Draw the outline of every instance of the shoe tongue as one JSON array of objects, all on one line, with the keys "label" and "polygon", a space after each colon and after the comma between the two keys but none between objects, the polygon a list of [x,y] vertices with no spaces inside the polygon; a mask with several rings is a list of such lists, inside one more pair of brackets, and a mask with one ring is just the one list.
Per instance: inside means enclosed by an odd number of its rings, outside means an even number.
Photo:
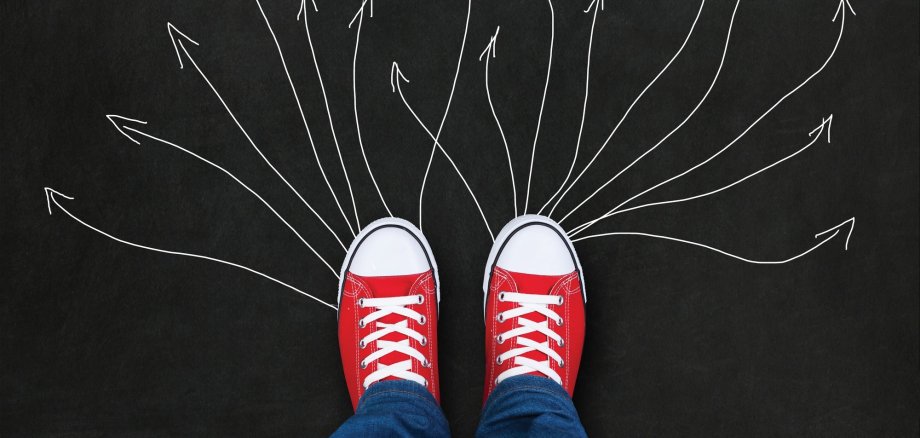
[{"label": "shoe tongue", "polygon": [[508,271],[513,278],[517,286],[517,291],[521,293],[532,294],[548,294],[554,285],[558,282],[560,278],[566,275],[542,275],[522,273]]}]

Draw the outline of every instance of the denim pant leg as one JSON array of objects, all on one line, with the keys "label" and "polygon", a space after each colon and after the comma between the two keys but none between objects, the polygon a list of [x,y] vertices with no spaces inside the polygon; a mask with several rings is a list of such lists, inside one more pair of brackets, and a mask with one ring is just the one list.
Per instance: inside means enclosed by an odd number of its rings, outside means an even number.
[{"label": "denim pant leg", "polygon": [[378,382],[370,386],[360,399],[356,412],[331,436],[335,437],[450,437],[450,432],[447,421],[437,402],[424,386],[411,381],[398,380]]},{"label": "denim pant leg", "polygon": [[571,399],[562,386],[547,378],[528,375],[510,377],[498,385],[490,395],[483,410],[479,426],[476,433],[477,437],[585,437],[586,434]]}]

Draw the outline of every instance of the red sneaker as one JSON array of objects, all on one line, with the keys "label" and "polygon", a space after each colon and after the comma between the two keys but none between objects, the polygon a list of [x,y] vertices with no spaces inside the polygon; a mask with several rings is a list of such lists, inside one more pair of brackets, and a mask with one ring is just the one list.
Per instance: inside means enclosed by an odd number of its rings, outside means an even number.
[{"label": "red sneaker", "polygon": [[484,393],[484,402],[497,384],[510,377],[527,374],[549,378],[562,385],[571,397],[574,389],[584,341],[585,321],[584,309],[586,298],[580,264],[571,241],[557,223],[546,217],[534,215],[525,215],[514,219],[503,228],[494,243],[486,266],[483,288],[485,294],[484,307],[486,331],[486,371]]},{"label": "red sneaker", "polygon": [[353,407],[357,407],[358,401],[368,387],[377,382],[387,380],[409,380],[424,385],[439,401],[437,353],[437,323],[439,296],[437,269],[431,250],[421,231],[405,220],[394,218],[376,220],[363,229],[350,246],[341,273],[339,289],[338,336],[343,367]]}]

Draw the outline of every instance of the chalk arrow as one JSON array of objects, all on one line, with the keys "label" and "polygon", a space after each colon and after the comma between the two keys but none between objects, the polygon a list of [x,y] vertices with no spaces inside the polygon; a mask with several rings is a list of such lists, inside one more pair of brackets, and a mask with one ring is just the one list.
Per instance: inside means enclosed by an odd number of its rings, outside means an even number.
[{"label": "chalk arrow", "polygon": [[846,230],[847,234],[844,247],[845,251],[848,250],[849,242],[855,227],[855,217],[851,217],[851,218],[829,229],[822,232],[816,234],[815,237],[816,239],[821,236],[826,235],[833,232],[825,241],[829,240],[838,234],[841,230]]},{"label": "chalk arrow", "polygon": [[825,236],[822,240],[808,249],[794,256],[781,260],[755,260],[736,255],[711,246],[700,243],[672,237],[638,232],[615,232],[592,235],[574,239],[573,242],[580,241],[591,238],[607,236],[634,236],[647,237],[677,242],[699,247],[736,259],[747,263],[763,265],[775,265],[788,263],[806,255],[815,250],[834,238],[843,231],[847,232],[845,243],[845,250],[847,250],[849,241],[855,225],[855,216],[838,225],[814,235],[816,239],[820,237]]},{"label": "chalk arrow", "polygon": [[57,195],[61,197],[69,200],[73,200],[75,198],[64,194],[49,187],[44,187],[44,192],[45,192],[48,211],[49,215],[53,214],[52,213],[52,209],[51,207],[52,203],[59,206],[56,199],[54,199],[54,196]]},{"label": "chalk arrow", "polygon": [[840,1],[836,10],[833,19],[832,17],[832,22],[836,22],[837,19],[842,10],[845,15],[844,8],[848,9],[852,15],[856,15],[855,11],[852,6],[849,0],[840,0]]},{"label": "chalk arrow", "polygon": [[411,82],[403,75],[403,74],[399,67],[397,62],[395,60],[392,64],[391,69],[390,81],[392,90],[395,93],[397,90],[397,81],[401,80],[407,83]]},{"label": "chalk arrow", "polygon": [[595,9],[599,8],[600,10],[604,10],[604,0],[593,0],[583,12],[587,13],[591,12],[592,8]]},{"label": "chalk arrow", "polygon": [[479,57],[479,60],[482,61],[484,57],[487,53],[491,55],[492,59],[496,57],[496,43],[498,35],[500,30],[500,26],[497,26],[496,29],[495,34],[490,38],[489,42]]},{"label": "chalk arrow", "polygon": [[[302,13],[305,17],[306,12],[306,0],[302,0],[296,18],[299,22],[301,17]],[[315,0],[311,0],[313,7],[314,11],[318,13],[318,9]]]},{"label": "chalk arrow", "polygon": [[[306,245],[331,271],[335,275],[338,277],[338,273],[303,237],[281,214],[260,195],[228,170],[213,162],[179,145],[152,135],[129,126],[116,126],[121,131],[123,130],[142,137],[146,140],[151,140],[172,147],[201,161],[215,168],[228,176],[258,199],[296,235],[300,241]],[[344,250],[346,248],[335,232],[324,222],[327,230],[334,236]],[[113,116],[125,120],[136,121],[136,120],[118,116]],[[311,211],[318,216],[318,214],[310,207]]]},{"label": "chalk arrow", "polygon": [[118,132],[136,144],[140,145],[140,141],[137,140],[125,132],[119,122],[119,121],[123,121],[134,122],[142,124],[147,124],[146,121],[137,120],[111,114],[105,116],[115,127]]},{"label": "chalk arrow", "polygon": [[[181,52],[185,52],[186,56],[189,56],[184,45],[183,40],[190,42],[196,45],[200,44],[195,41],[179,30],[169,22],[167,22],[167,29],[178,58],[181,70],[184,66]],[[180,46],[182,50],[180,53]]]},{"label": "chalk arrow", "polygon": [[[838,34],[833,47],[820,67],[795,87],[781,97],[728,144],[704,160],[678,174],[671,177],[627,199],[600,217],[586,224],[590,226],[607,217],[627,204],[640,197],[688,174],[705,165],[716,158],[736,144],[741,139],[762,120],[770,114],[788,98],[794,94],[822,72],[834,57],[842,40],[845,28],[846,18],[846,14],[841,14],[841,21]],[[841,9],[841,6],[845,0],[841,0],[841,3],[838,7],[838,13]]]},{"label": "chalk arrow", "polygon": [[830,137],[832,121],[833,121],[833,113],[827,117],[823,119],[821,124],[809,133],[809,136],[813,136],[817,133],[819,137],[826,128],[827,136],[827,143],[831,143],[831,137]]},{"label": "chalk arrow", "polygon": [[[363,19],[365,8],[369,0],[364,0],[361,5],[359,9],[348,24],[348,28],[351,28],[355,21],[359,21],[359,27],[360,23]],[[373,17],[373,0],[370,0],[370,17]]]},{"label": "chalk arrow", "polygon": [[336,311],[337,307],[299,289],[295,287],[248,267],[220,259],[197,254],[160,249],[131,242],[117,237],[93,226],[82,220],[63,207],[58,201],[56,195],[69,200],[75,199],[48,187],[44,187],[49,213],[50,215],[52,203],[70,218],[93,231],[115,241],[126,245],[159,253],[189,257],[211,261],[235,267],[257,275],[283,286],[291,290],[314,300]]},{"label": "chalk arrow", "polygon": [[[829,130],[833,116],[831,115],[822,119],[822,123],[808,134],[812,139],[805,145],[794,152],[750,174],[731,183],[714,190],[693,196],[665,201],[653,202],[618,210],[608,215],[606,215],[601,219],[627,212],[649,207],[656,206],[680,203],[702,198],[710,196],[733,187],[770,169],[780,164],[793,158],[806,150],[816,143],[821,137],[825,129]],[[573,235],[578,233],[589,222],[575,228],[570,231]]]}]

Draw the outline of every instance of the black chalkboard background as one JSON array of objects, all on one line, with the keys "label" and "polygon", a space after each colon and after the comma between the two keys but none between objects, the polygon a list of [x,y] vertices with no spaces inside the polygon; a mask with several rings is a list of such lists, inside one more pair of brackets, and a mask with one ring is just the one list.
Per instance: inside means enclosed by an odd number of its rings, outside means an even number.
[{"label": "black chalkboard background", "polygon": [[[4,1],[0,7],[1,202],[0,207],[0,436],[186,436],[329,435],[351,412],[340,369],[333,310],[232,266],[133,249],[95,233],[56,208],[49,217],[43,186],[76,198],[58,201],[75,216],[117,237],[154,247],[205,254],[249,266],[333,302],[336,278],[264,206],[220,171],[154,140],[137,145],[115,131],[106,113],[147,121],[143,132],[174,142],[224,166],[264,196],[337,270],[344,251],[259,157],[189,61],[181,71],[167,28],[168,21],[200,44],[188,50],[264,154],[343,236],[349,233],[321,177],[275,47],[256,2]],[[816,243],[814,234],[855,216],[856,226],[846,252],[843,234],[802,258],[780,266],[749,265],[693,246],[642,237],[605,237],[577,244],[588,277],[588,333],[575,401],[589,434],[597,436],[918,436],[918,16],[917,1],[854,1],[838,50],[825,69],[715,161],[642,199],[648,203],[692,195],[729,183],[798,149],[827,114],[834,114],[831,139],[736,187],[705,199],[622,214],[591,230],[650,232],[701,242],[750,258],[772,260],[792,257]],[[831,22],[838,1],[748,1],[739,6],[723,70],[711,95],[685,126],[567,221],[567,228],[583,222],[721,149],[782,96],[819,68],[834,47],[841,21]],[[368,157],[393,213],[418,222],[417,198],[432,142],[389,86],[391,63],[399,61],[406,98],[429,128],[436,129],[447,103],[466,18],[466,1],[376,1],[373,18],[365,16],[357,62],[358,113]],[[547,1],[477,2],[473,2],[461,72],[441,140],[468,179],[496,232],[514,213],[505,152],[483,88],[484,64],[476,59],[500,24],[496,57],[490,61],[490,88],[509,143],[522,201],[545,75],[551,22]],[[444,409],[457,436],[470,436],[478,420],[483,376],[480,278],[491,241],[468,194],[446,160],[437,155],[425,197],[424,227],[442,270],[440,357]],[[580,169],[595,152],[635,97],[680,47],[700,6],[696,1],[609,1],[597,17]],[[600,158],[560,207],[563,212],[673,129],[699,101],[716,71],[735,2],[709,0],[684,52],[633,110]],[[565,177],[579,133],[591,17],[586,2],[555,1],[555,55],[535,164],[531,203],[541,205]],[[356,30],[347,28],[359,2],[317,0],[318,12],[308,12],[317,55],[363,224],[384,214],[358,150],[350,81]],[[296,0],[264,1],[262,5],[278,37],[318,149],[338,193],[347,197]]]}]

